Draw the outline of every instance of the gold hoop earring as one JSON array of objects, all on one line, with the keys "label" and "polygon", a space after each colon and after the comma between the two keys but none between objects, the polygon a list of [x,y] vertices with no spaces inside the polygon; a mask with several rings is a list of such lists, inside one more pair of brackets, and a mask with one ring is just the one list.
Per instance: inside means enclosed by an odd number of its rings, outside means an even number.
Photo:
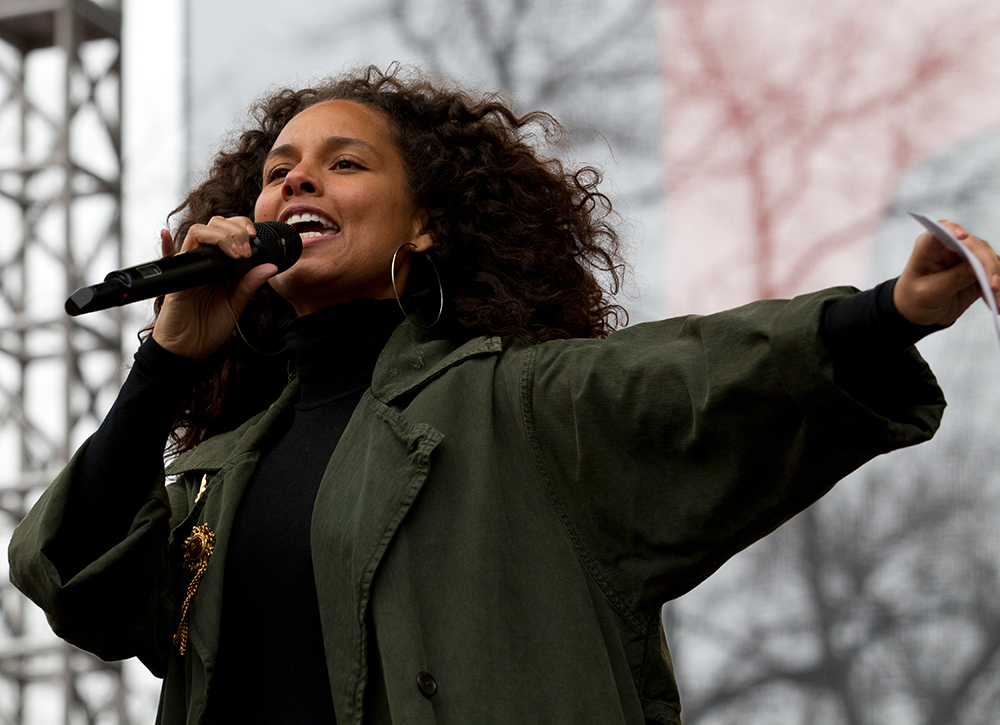
[{"label": "gold hoop earring", "polygon": [[429,329],[435,326],[440,319],[442,315],[444,304],[444,296],[443,287],[440,275],[432,259],[428,256],[422,255],[431,265],[438,282],[440,300],[438,312],[433,322],[429,325],[424,325],[411,317],[402,306],[400,296],[397,289],[395,272],[398,253],[405,246],[417,247],[411,242],[407,242],[400,245],[395,251],[392,258],[390,271],[391,275],[392,286],[397,303],[400,309],[408,321],[424,329]]}]

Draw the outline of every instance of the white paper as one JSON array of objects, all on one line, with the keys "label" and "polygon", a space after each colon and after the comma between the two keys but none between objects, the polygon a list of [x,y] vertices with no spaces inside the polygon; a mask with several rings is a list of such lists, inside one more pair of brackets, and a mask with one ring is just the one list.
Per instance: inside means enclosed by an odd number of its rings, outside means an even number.
[{"label": "white paper", "polygon": [[908,213],[921,224],[942,243],[959,254],[969,262],[974,271],[984,299],[990,309],[992,318],[999,342],[1000,340],[1000,317],[998,317],[998,308],[984,268],[981,262],[944,227],[938,223],[927,217],[913,212]]}]

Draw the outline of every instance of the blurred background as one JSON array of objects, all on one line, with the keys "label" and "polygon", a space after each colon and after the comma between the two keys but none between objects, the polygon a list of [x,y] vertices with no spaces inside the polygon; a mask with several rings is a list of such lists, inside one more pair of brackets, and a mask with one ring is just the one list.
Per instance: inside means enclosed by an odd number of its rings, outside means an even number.
[{"label": "blurred background", "polygon": [[[0,542],[110,406],[152,309],[146,304],[70,319],[61,310],[67,294],[117,268],[158,257],[158,231],[259,94],[367,64],[411,63],[478,89],[503,91],[521,111],[548,109],[567,126],[566,144],[553,150],[569,161],[601,167],[629,249],[630,273],[620,299],[636,322],[678,314],[707,313],[763,297],[788,296],[835,283],[867,287],[900,272],[919,229],[906,210],[957,220],[978,235],[997,243],[1000,228],[1000,6],[991,0],[770,0],[753,4],[731,0],[254,0],[0,0],[0,246]],[[950,400],[942,432],[929,444],[878,459],[844,482],[817,505],[736,558],[696,590],[663,609],[681,689],[685,724],[963,725],[1000,723],[1000,485],[991,433],[1000,393],[1000,352],[986,308],[980,304],[951,329],[920,342]],[[0,564],[0,724],[153,722],[158,683],[136,662],[104,664],[54,639],[41,613],[7,584],[6,561]]]}]

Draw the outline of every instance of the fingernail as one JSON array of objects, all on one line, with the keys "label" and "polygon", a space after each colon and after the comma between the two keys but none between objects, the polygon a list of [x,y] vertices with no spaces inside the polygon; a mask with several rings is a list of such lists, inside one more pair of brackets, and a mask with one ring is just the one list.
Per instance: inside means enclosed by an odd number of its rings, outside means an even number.
[{"label": "fingernail", "polygon": [[252,250],[251,246],[249,242],[243,244],[243,256],[248,257],[252,256]]},{"label": "fingernail", "polygon": [[246,228],[251,237],[255,237],[256,233],[256,230],[254,225],[252,224],[248,224]]},{"label": "fingernail", "polygon": [[234,242],[231,247],[234,254],[238,256],[242,256],[242,252],[238,243]]},{"label": "fingernail", "polygon": [[959,239],[965,239],[970,235],[963,228],[959,227],[956,231],[955,237]]}]

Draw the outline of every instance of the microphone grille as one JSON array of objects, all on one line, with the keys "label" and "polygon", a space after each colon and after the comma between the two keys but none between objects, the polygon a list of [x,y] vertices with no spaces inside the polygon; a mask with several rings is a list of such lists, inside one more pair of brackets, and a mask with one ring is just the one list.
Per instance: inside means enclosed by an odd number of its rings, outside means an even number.
[{"label": "microphone grille", "polygon": [[297,261],[302,251],[302,243],[300,235],[291,225],[280,222],[261,222],[254,224],[256,231],[256,240],[262,256],[261,263],[274,263],[278,268],[279,272],[285,271]]}]

